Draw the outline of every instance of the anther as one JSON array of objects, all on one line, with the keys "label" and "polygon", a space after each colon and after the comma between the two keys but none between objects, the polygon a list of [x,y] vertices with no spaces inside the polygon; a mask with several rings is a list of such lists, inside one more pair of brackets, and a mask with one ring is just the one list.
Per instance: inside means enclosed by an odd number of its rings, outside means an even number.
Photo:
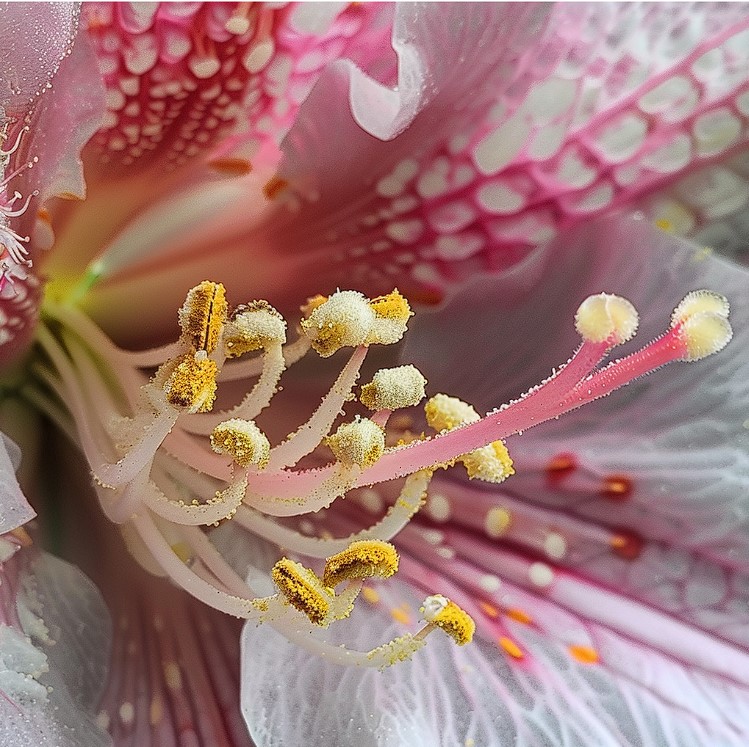
[{"label": "anther", "polygon": [[188,292],[186,299],[179,312],[179,323],[182,330],[182,341],[196,350],[204,350],[210,354],[216,349],[222,329],[227,317],[227,305],[224,286],[219,283],[203,281]]},{"label": "anther", "polygon": [[305,614],[314,624],[323,625],[329,613],[332,596],[317,576],[309,569],[294,561],[284,557],[279,560],[274,566],[271,573],[272,579],[289,604]]},{"label": "anther", "polygon": [[313,348],[323,357],[328,357],[344,347],[355,347],[365,343],[375,321],[375,313],[363,295],[354,291],[338,291],[313,310],[308,317],[301,321],[302,329],[311,342]]},{"label": "anther", "polygon": [[732,338],[732,327],[726,318],[718,313],[709,311],[694,314],[681,321],[674,327],[685,346],[686,354],[682,356],[682,360],[689,361],[697,361],[716,353],[723,349]]},{"label": "anther", "polygon": [[475,624],[472,618],[456,604],[442,595],[438,594],[426,598],[421,606],[420,611],[424,619],[429,625],[416,636],[423,638],[426,633],[434,627],[440,628],[452,638],[459,645],[465,645],[471,642],[475,629]]},{"label": "anther", "polygon": [[323,576],[323,585],[333,588],[345,580],[358,580],[373,577],[389,578],[397,572],[399,559],[397,551],[392,544],[379,540],[361,540],[351,543],[347,549],[327,559]]},{"label": "anther", "polygon": [[232,358],[240,356],[248,352],[267,348],[274,344],[283,344],[286,340],[286,323],[281,315],[265,301],[260,300],[238,307],[231,319],[225,326],[224,335],[224,346],[227,357]]},{"label": "anther", "polygon": [[167,400],[173,406],[186,409],[189,413],[209,412],[215,399],[217,367],[214,361],[206,357],[204,350],[194,354],[189,353],[179,357],[164,387]]},{"label": "anther", "polygon": [[385,436],[382,428],[367,418],[357,417],[353,422],[342,424],[333,435],[327,437],[323,440],[339,461],[345,466],[353,466],[368,467],[375,463],[382,456],[385,446]]},{"label": "anther", "polygon": [[575,325],[578,332],[586,341],[599,343],[611,340],[613,344],[621,344],[628,341],[635,335],[638,325],[638,315],[636,309],[627,299],[611,294],[603,293],[591,296],[584,300],[578,309],[575,318]]},{"label": "anther", "polygon": [[372,299],[369,304],[375,313],[376,318],[368,338],[367,343],[392,344],[399,341],[406,332],[408,320],[413,314],[406,298],[395,289],[389,294]]},{"label": "anther", "polygon": [[371,382],[361,387],[360,402],[371,411],[384,410],[394,410],[416,405],[424,398],[426,381],[422,374],[413,365],[405,365],[396,368],[382,369],[376,372]]},{"label": "anther", "polygon": [[211,447],[214,452],[228,455],[242,467],[248,467],[252,465],[262,469],[267,465],[270,455],[270,445],[268,439],[253,421],[235,418],[219,423],[210,436]]},{"label": "anther", "polygon": [[[506,447],[502,441],[498,440],[459,457],[466,468],[469,477],[495,483],[501,482],[514,473],[513,464]],[[428,425],[439,432],[449,431],[461,426],[477,422],[481,419],[476,410],[470,405],[456,398],[442,394],[438,394],[431,398],[425,406],[425,413]]]},{"label": "anther", "polygon": [[697,290],[689,293],[684,298],[675,308],[671,318],[671,326],[674,327],[679,323],[696,314],[707,312],[713,313],[724,318],[728,318],[730,308],[728,300],[722,295],[712,291],[706,290]]}]

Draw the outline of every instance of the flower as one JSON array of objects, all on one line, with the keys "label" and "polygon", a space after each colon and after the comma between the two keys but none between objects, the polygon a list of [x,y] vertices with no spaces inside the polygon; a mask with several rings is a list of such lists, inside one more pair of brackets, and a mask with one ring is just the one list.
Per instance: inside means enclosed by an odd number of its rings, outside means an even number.
[{"label": "flower", "polygon": [[[25,5],[5,9],[8,62],[3,84],[7,149],[3,159],[3,355],[7,365],[3,424],[22,442],[27,467],[37,431],[12,409],[29,402],[78,446],[86,460],[50,440],[38,441],[42,467],[20,478],[41,502],[40,519],[101,587],[112,614],[112,628],[95,587],[71,566],[37,552],[22,526],[32,515],[14,475],[17,448],[3,440],[1,633],[4,741],[41,735],[54,744],[115,742],[241,744],[249,739],[239,713],[237,627],[224,613],[244,618],[241,709],[252,737],[261,744],[332,743],[475,744],[744,743],[747,730],[745,524],[746,449],[744,272],[682,242],[673,233],[728,235],[741,224],[746,9],[625,6],[392,6],[91,5],[78,17],[73,6]],[[720,351],[732,335],[724,293],[736,302],[737,341],[710,362],[679,363],[599,402],[587,403],[669,361],[699,359]],[[336,363],[344,346],[354,350],[317,410],[311,394],[330,373],[322,357]],[[590,217],[627,202],[657,222],[659,233],[640,220]],[[380,368],[360,390],[361,408],[346,407],[366,355]],[[443,310],[413,319],[409,300],[439,302],[455,286]],[[599,361],[619,344],[641,349],[598,372]],[[79,157],[83,145],[87,200],[41,204],[51,195],[83,196]],[[495,408],[548,378],[541,387],[482,419],[472,405]],[[230,382],[251,375],[258,379],[244,400]],[[411,325],[398,367],[384,347],[398,343]],[[644,348],[629,342],[641,320],[645,340],[666,334]],[[426,388],[425,423],[400,410],[421,403]],[[50,277],[40,311],[39,267]],[[46,473],[66,489],[40,484]]]}]

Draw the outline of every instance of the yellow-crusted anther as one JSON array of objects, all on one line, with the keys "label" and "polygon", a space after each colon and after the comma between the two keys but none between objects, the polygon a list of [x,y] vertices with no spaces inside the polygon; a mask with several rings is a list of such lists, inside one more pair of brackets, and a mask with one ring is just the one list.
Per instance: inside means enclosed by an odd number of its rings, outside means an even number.
[{"label": "yellow-crusted anther", "polygon": [[372,299],[369,303],[375,314],[375,320],[368,337],[367,343],[392,344],[399,341],[406,331],[408,320],[413,314],[406,298],[396,289],[389,294]]},{"label": "yellow-crusted anther", "polygon": [[383,429],[371,420],[358,417],[352,422],[342,424],[334,434],[325,438],[324,442],[331,450],[339,462],[346,466],[353,466],[368,467],[377,462],[384,452],[385,444],[385,435]]},{"label": "yellow-crusted anther", "polygon": [[328,300],[328,296],[318,294],[308,298],[305,304],[300,307],[303,317],[309,317],[315,309],[316,309]]},{"label": "yellow-crusted anther", "polygon": [[273,344],[283,344],[286,340],[286,323],[280,313],[265,301],[260,300],[238,307],[231,319],[226,325],[224,333],[224,346],[227,357],[233,358],[255,350],[264,349]]},{"label": "yellow-crusted anther", "polygon": [[499,483],[515,473],[513,466],[513,462],[505,445],[502,441],[498,440],[461,457],[461,460],[466,468],[469,478],[482,480],[493,483]]},{"label": "yellow-crusted anther", "polygon": [[460,426],[479,421],[480,417],[477,411],[470,405],[457,398],[442,394],[437,394],[430,399],[425,406],[425,413],[427,421],[430,427],[439,432],[451,430]]},{"label": "yellow-crusted anther", "polygon": [[243,467],[248,467],[252,465],[263,468],[267,465],[270,454],[270,444],[264,433],[251,421],[237,418],[233,418],[219,424],[210,435],[211,448],[217,453],[226,454]]},{"label": "yellow-crusted anther", "polygon": [[461,646],[471,642],[475,629],[475,624],[472,618],[456,604],[438,593],[427,598],[420,609],[424,619],[432,625],[440,628],[454,639],[457,644]]},{"label": "yellow-crusted anther", "polygon": [[597,343],[611,340],[616,344],[621,344],[631,339],[636,333],[639,322],[638,314],[634,306],[627,300],[619,296],[605,293],[601,293],[586,298],[578,308],[575,318],[575,325],[578,332],[586,341]]},{"label": "yellow-crusted anther", "polygon": [[215,362],[207,357],[204,351],[199,351],[195,354],[189,353],[179,357],[164,387],[167,400],[173,406],[183,408],[192,413],[209,411],[215,399],[217,367]]},{"label": "yellow-crusted anther", "polygon": [[313,348],[323,357],[328,357],[343,347],[350,347],[365,344],[375,320],[375,314],[362,294],[354,291],[338,291],[311,311],[309,316],[301,321],[302,330],[310,341]]},{"label": "yellow-crusted anther", "polygon": [[[475,478],[498,484],[514,473],[513,463],[504,443],[499,440],[457,458],[465,465],[469,478]],[[481,417],[472,406],[459,399],[443,394],[438,394],[431,398],[424,407],[428,425],[439,432],[448,431],[458,427],[479,421]]]},{"label": "yellow-crusted anther", "polygon": [[325,586],[333,588],[345,580],[359,580],[372,577],[388,578],[397,572],[399,559],[398,554],[394,546],[387,542],[379,540],[361,540],[354,542],[345,550],[327,559],[323,576],[323,582]]},{"label": "yellow-crusted anther", "polygon": [[323,625],[330,610],[331,595],[324,587],[320,579],[309,569],[294,561],[284,557],[279,560],[274,566],[271,573],[272,579],[289,604],[305,614],[314,624]]},{"label": "yellow-crusted anther", "polygon": [[722,294],[707,290],[697,290],[689,293],[684,298],[677,306],[672,314],[671,323],[672,327],[684,321],[688,318],[696,314],[708,312],[716,314],[721,317],[728,318],[730,308],[728,300]]},{"label": "yellow-crusted anther", "polygon": [[373,411],[385,409],[392,410],[413,406],[419,403],[425,395],[426,378],[412,365],[404,365],[388,369],[382,369],[376,372],[371,382],[361,387],[360,401],[364,406]]},{"label": "yellow-crusted anther", "polygon": [[209,281],[203,281],[188,292],[186,299],[179,312],[179,323],[182,330],[182,340],[196,350],[204,350],[209,353],[213,352],[218,344],[223,326],[227,318],[227,306],[224,285]]}]

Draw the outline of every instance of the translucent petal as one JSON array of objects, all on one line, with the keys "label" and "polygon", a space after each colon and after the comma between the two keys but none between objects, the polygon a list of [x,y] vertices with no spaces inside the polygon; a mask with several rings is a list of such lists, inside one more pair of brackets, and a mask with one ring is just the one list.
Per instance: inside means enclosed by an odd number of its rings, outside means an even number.
[{"label": "translucent petal", "polygon": [[36,744],[65,747],[103,747],[110,744],[109,737],[94,724],[93,712],[101,693],[109,662],[111,631],[108,613],[96,588],[83,574],[72,566],[49,555],[36,558],[15,580],[19,588],[16,607],[22,630],[4,626],[0,628],[0,661],[6,670],[0,674],[4,697],[0,698],[0,743],[10,745],[32,741]]},{"label": "translucent petal", "polygon": [[32,519],[35,514],[22,492],[15,476],[15,470],[20,462],[20,451],[16,445],[2,433],[0,435],[0,535],[10,531]]}]

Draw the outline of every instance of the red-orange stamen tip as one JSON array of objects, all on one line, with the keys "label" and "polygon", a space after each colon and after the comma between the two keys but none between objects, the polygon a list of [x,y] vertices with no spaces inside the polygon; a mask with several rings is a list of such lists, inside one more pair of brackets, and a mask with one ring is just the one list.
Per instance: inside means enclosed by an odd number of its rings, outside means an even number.
[{"label": "red-orange stamen tip", "polygon": [[525,656],[523,652],[515,641],[506,636],[501,636],[498,640],[499,645],[510,657],[517,659],[521,659]]},{"label": "red-orange stamen tip", "polygon": [[597,651],[590,646],[582,645],[571,645],[567,647],[571,656],[580,663],[589,664],[596,664],[599,660],[599,655]]},{"label": "red-orange stamen tip", "polygon": [[264,195],[270,200],[276,197],[284,190],[288,187],[288,182],[285,180],[278,177],[273,177],[267,182],[263,188]]},{"label": "red-orange stamen tip", "polygon": [[605,478],[601,492],[601,496],[615,500],[622,500],[628,498],[631,494],[633,485],[631,479],[625,476],[614,475]]},{"label": "red-orange stamen tip", "polygon": [[486,602],[482,601],[478,603],[483,612],[489,617],[496,619],[499,615],[499,610],[494,606]]},{"label": "red-orange stamen tip", "polygon": [[610,538],[610,546],[615,554],[627,560],[636,560],[640,555],[642,550],[643,542],[641,538],[633,534],[617,533]]},{"label": "red-orange stamen tip", "polygon": [[530,625],[533,621],[532,617],[522,610],[518,608],[511,608],[506,611],[507,617],[526,625]]},{"label": "red-orange stamen tip", "polygon": [[228,176],[242,176],[252,172],[252,164],[247,160],[239,158],[220,158],[210,161],[208,165],[215,171]]}]

